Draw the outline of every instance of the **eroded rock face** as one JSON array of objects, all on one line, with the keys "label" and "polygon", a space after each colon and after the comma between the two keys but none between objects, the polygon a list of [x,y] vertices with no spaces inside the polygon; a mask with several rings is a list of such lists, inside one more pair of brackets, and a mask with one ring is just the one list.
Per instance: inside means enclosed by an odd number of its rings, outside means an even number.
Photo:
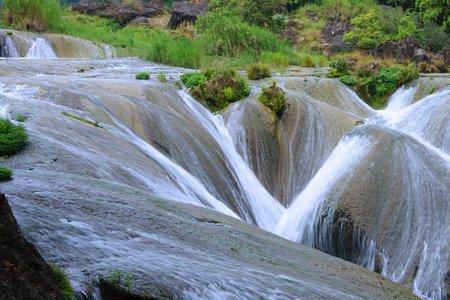
[{"label": "eroded rock face", "polygon": [[343,40],[344,34],[351,30],[351,24],[339,21],[330,21],[325,27],[322,32],[323,40],[325,43],[327,48],[330,53],[334,53],[339,52],[349,47]]},{"label": "eroded rock face", "polygon": [[63,296],[58,289],[53,277],[52,272],[50,268],[33,245],[25,240],[14,217],[7,200],[4,194],[0,194],[0,300],[20,300],[24,299],[47,300],[64,300]]},{"label": "eroded rock face", "polygon": [[410,36],[398,42],[390,41],[386,42],[378,45],[371,53],[376,56],[383,58],[396,58],[397,60],[402,62],[409,59],[413,58],[416,52],[420,47],[418,41],[414,37]]},{"label": "eroded rock face", "polygon": [[101,1],[95,0],[82,0],[73,6],[72,5],[72,10],[78,12],[113,19],[123,25],[124,25],[139,17],[151,17],[160,14],[165,10],[163,0],[155,0],[145,1],[137,0],[125,2],[126,1],[114,0]]},{"label": "eroded rock face", "polygon": [[172,29],[176,28],[183,24],[193,24],[198,16],[204,15],[208,10],[208,6],[207,1],[201,0],[199,1],[185,1],[173,2],[172,9],[172,14],[168,26]]}]

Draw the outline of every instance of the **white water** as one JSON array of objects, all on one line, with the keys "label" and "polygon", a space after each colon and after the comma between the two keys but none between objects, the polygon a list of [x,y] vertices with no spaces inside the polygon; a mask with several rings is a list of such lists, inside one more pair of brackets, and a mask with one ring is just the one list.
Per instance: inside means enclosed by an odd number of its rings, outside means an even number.
[{"label": "white water", "polygon": [[312,246],[314,238],[314,234],[315,217],[321,204],[326,200],[327,194],[336,184],[343,185],[343,178],[351,176],[351,169],[363,156],[367,154],[370,148],[370,142],[368,138],[358,135],[344,137],[323,165],[305,188],[293,201],[291,205],[282,217],[277,226],[276,233],[284,237],[294,241],[300,241]]},{"label": "white water", "polygon": [[14,42],[10,36],[5,36],[4,38],[3,36],[4,47],[6,47],[7,57],[14,58],[16,58],[20,56],[17,48]]},{"label": "white water", "polygon": [[31,59],[56,59],[57,57],[51,46],[45,39],[40,37],[36,37],[33,41],[31,46],[28,51],[25,57]]},{"label": "white water", "polygon": [[417,91],[418,87],[418,85],[417,85],[406,88],[404,85],[400,88],[390,97],[388,101],[388,105],[385,110],[388,111],[396,111],[405,107],[411,104]]},{"label": "white water", "polygon": [[214,115],[196,101],[184,91],[180,91],[180,95],[186,104],[198,121],[210,134],[218,144],[222,150],[235,173],[237,181],[239,182],[244,194],[250,205],[258,226],[269,231],[273,231],[284,209],[280,203],[270,195],[257,178],[253,172],[238,153],[234,146],[233,141],[224,123],[222,116],[218,115]]}]

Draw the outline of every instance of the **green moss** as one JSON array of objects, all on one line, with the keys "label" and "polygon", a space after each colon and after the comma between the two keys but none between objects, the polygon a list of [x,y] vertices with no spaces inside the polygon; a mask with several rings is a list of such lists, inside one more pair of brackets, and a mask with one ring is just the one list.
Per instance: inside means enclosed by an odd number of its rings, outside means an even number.
[{"label": "green moss", "polygon": [[11,170],[8,168],[0,167],[0,182],[3,181],[7,181],[12,179],[12,174],[13,176],[12,170]]},{"label": "green moss", "polygon": [[96,121],[89,120],[85,118],[78,116],[72,114],[67,112],[62,112],[61,114],[72,119],[79,121],[86,124],[101,128],[104,128],[98,123],[100,122]]},{"label": "green moss", "polygon": [[150,74],[147,72],[140,72],[135,75],[135,79],[140,80],[149,80],[150,78]]},{"label": "green moss", "polygon": [[19,122],[25,122],[28,118],[27,116],[20,114],[18,114],[15,116],[15,120]]},{"label": "green moss", "polygon": [[28,137],[25,128],[21,125],[14,125],[10,120],[6,119],[0,119],[0,156],[10,156],[15,154],[24,149],[26,145]]},{"label": "green moss", "polygon": [[266,64],[260,63],[256,63],[250,65],[247,71],[247,75],[248,79],[253,80],[258,80],[270,77],[271,76],[271,72],[269,66]]},{"label": "green moss", "polygon": [[157,76],[158,80],[162,83],[166,83],[167,81],[167,79],[165,73],[161,73],[163,72],[157,74],[159,75]]},{"label": "green moss", "polygon": [[266,87],[262,87],[262,91],[258,96],[258,101],[265,105],[275,113],[279,117],[281,117],[285,109],[285,103],[286,99],[285,92],[280,88],[274,80],[270,86]]},{"label": "green moss", "polygon": [[119,270],[115,270],[110,273],[108,277],[104,278],[101,278],[101,280],[107,282],[112,285],[129,293],[130,293],[132,288],[133,282],[133,278],[131,273],[125,273]]},{"label": "green moss", "polygon": [[63,269],[57,265],[53,265],[52,267],[53,275],[57,284],[58,288],[61,292],[65,298],[66,300],[70,300],[74,299],[74,292],[69,280],[68,279]]}]

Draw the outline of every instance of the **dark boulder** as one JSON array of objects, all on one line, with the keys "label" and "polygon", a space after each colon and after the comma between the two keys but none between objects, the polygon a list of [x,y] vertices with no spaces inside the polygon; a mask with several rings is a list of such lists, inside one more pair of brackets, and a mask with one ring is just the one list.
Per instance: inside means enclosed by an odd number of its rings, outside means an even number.
[{"label": "dark boulder", "polygon": [[149,25],[149,20],[151,19],[144,17],[139,17],[129,22],[128,26],[129,25],[136,26],[144,26]]},{"label": "dark boulder", "polygon": [[325,44],[326,48],[329,53],[336,53],[349,48],[348,44],[344,42],[343,38],[345,33],[351,30],[351,24],[345,22],[337,21],[328,22],[322,31],[323,40]]},{"label": "dark boulder", "polygon": [[125,1],[113,0],[107,0],[103,1],[95,0],[81,0],[80,2],[72,6],[72,10],[81,13],[99,16],[115,20],[122,25],[125,25],[139,17],[145,17],[149,18],[163,13],[165,10],[164,4],[162,0],[152,0],[148,1],[136,0]]},{"label": "dark boulder", "polygon": [[416,38],[411,36],[397,42],[393,41],[390,41],[377,45],[375,49],[370,53],[373,55],[382,58],[396,58],[397,61],[403,62],[409,59],[413,58],[417,50],[419,50],[420,46]]},{"label": "dark boulder", "polygon": [[35,247],[30,243],[26,241],[21,232],[6,198],[3,194],[0,194],[0,300],[21,300],[25,299],[42,300],[64,300],[64,297],[58,289],[50,267],[43,259]]},{"label": "dark boulder", "polygon": [[197,17],[206,14],[208,10],[208,5],[206,1],[200,0],[195,1],[186,1],[174,2],[172,6],[172,12],[170,20],[168,25],[171,29],[175,29],[183,24],[192,24],[196,21]]},{"label": "dark boulder", "polygon": [[422,62],[430,62],[432,59],[431,55],[428,53],[423,49],[419,49],[415,50],[413,57],[412,56],[413,61],[417,63]]}]

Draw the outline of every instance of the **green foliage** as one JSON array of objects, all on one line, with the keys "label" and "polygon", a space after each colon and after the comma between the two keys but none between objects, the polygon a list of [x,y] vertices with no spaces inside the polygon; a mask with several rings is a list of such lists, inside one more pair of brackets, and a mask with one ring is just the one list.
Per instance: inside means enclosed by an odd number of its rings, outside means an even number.
[{"label": "green foliage", "polygon": [[423,33],[424,39],[423,38],[424,46],[434,52],[438,52],[447,46],[450,46],[450,35],[446,33],[443,27],[437,25],[430,22],[427,22],[424,26],[423,30],[424,34]]},{"label": "green foliage", "polygon": [[86,124],[101,128],[104,128],[98,123],[100,122],[96,121],[89,120],[85,118],[78,116],[72,114],[67,112],[62,112],[61,114],[67,117],[78,121]]},{"label": "green foliage", "polygon": [[273,81],[271,85],[266,87],[262,87],[262,91],[258,96],[258,101],[265,105],[275,113],[279,117],[281,117],[285,109],[285,105],[286,99],[285,92],[279,87],[277,85],[276,81]]},{"label": "green foliage", "polygon": [[28,117],[22,114],[18,114],[15,116],[15,120],[19,122],[25,122],[28,118]]},{"label": "green foliage", "polygon": [[118,288],[122,289],[127,292],[130,293],[133,285],[133,278],[131,273],[125,273],[119,270],[114,270],[109,276],[106,280],[108,282]]},{"label": "green foliage", "polygon": [[349,65],[346,59],[342,58],[338,58],[331,62],[330,66],[332,67],[332,70],[336,70],[333,72],[337,75],[335,76],[330,76],[333,77],[338,77],[347,74],[349,70]]},{"label": "green foliage", "polygon": [[257,58],[263,51],[269,51],[274,52],[289,49],[287,43],[282,41],[273,33],[263,28],[253,25],[248,24],[236,17],[228,16],[218,13],[210,13],[201,18],[197,22],[197,27],[201,34],[200,43],[206,54],[229,57],[236,57],[245,53],[249,53]]},{"label": "green foliage", "polygon": [[0,167],[0,182],[5,181],[11,180],[12,178],[13,173],[12,172],[10,169],[2,167]]},{"label": "green foliage", "polygon": [[424,22],[428,21],[444,27],[447,32],[450,33],[450,0],[416,0],[416,8],[420,15],[421,20]]},{"label": "green foliage", "polygon": [[237,16],[245,22],[263,27],[273,28],[279,25],[280,20],[275,16],[279,13],[283,11],[285,5],[291,1],[289,0],[238,0],[240,1],[232,0],[211,0],[211,10],[226,14],[229,16]]},{"label": "green foliage", "polygon": [[358,82],[358,80],[356,76],[350,75],[343,75],[339,77],[340,81],[347,85],[352,86],[356,85]]},{"label": "green foliage", "polygon": [[62,11],[59,0],[4,0],[3,5],[3,16],[5,23],[19,29],[24,29],[42,31],[55,29],[61,21],[60,19]]},{"label": "green foliage", "polygon": [[57,284],[58,288],[61,292],[65,298],[66,300],[70,300],[74,299],[74,292],[66,275],[62,268],[56,265],[52,265],[53,276]]},{"label": "green foliage", "polygon": [[167,81],[167,79],[165,73],[161,73],[163,72],[157,74],[159,75],[157,76],[158,80],[162,83],[166,83]]},{"label": "green foliage", "polygon": [[188,88],[192,88],[198,86],[203,85],[207,80],[206,76],[202,73],[200,72],[196,72],[192,73],[186,73],[181,76],[181,82]]},{"label": "green foliage", "polygon": [[395,66],[381,68],[378,73],[373,76],[363,78],[362,83],[358,86],[358,90],[368,97],[370,103],[377,104],[374,106],[383,106],[386,102],[388,96],[392,93],[400,86],[419,77],[418,69],[413,65],[404,66],[402,65],[393,65]]},{"label": "green foliage", "polygon": [[15,154],[24,149],[26,145],[27,141],[27,134],[25,128],[21,125],[15,125],[9,120],[0,118],[0,156],[10,156]]},{"label": "green foliage", "polygon": [[271,76],[271,72],[269,66],[266,64],[261,63],[257,63],[255,64],[251,64],[248,69],[247,71],[247,75],[248,79],[253,80],[258,80],[269,77]]},{"label": "green foliage", "polygon": [[[237,74],[234,70],[223,70],[219,71],[215,70],[208,70],[203,73],[207,81],[199,80],[194,83],[198,85],[192,85],[193,79],[191,83],[192,88],[190,90],[191,95],[200,102],[214,112],[218,111],[226,107],[229,103],[237,101],[249,95],[250,93],[250,89],[245,79]],[[192,77],[194,75],[189,75],[193,78],[200,78],[200,76]],[[189,83],[189,78],[184,80]]]},{"label": "green foliage", "polygon": [[149,80],[150,78],[150,74],[147,72],[140,72],[135,75],[135,79],[140,80]]},{"label": "green foliage", "polygon": [[367,50],[372,49],[379,44],[388,41],[397,41],[409,36],[414,36],[420,40],[422,39],[422,33],[418,26],[414,15],[403,12],[400,8],[394,8],[382,10],[378,7],[359,15],[352,19],[353,29],[344,35],[344,40],[350,43],[355,47],[360,49]]}]

